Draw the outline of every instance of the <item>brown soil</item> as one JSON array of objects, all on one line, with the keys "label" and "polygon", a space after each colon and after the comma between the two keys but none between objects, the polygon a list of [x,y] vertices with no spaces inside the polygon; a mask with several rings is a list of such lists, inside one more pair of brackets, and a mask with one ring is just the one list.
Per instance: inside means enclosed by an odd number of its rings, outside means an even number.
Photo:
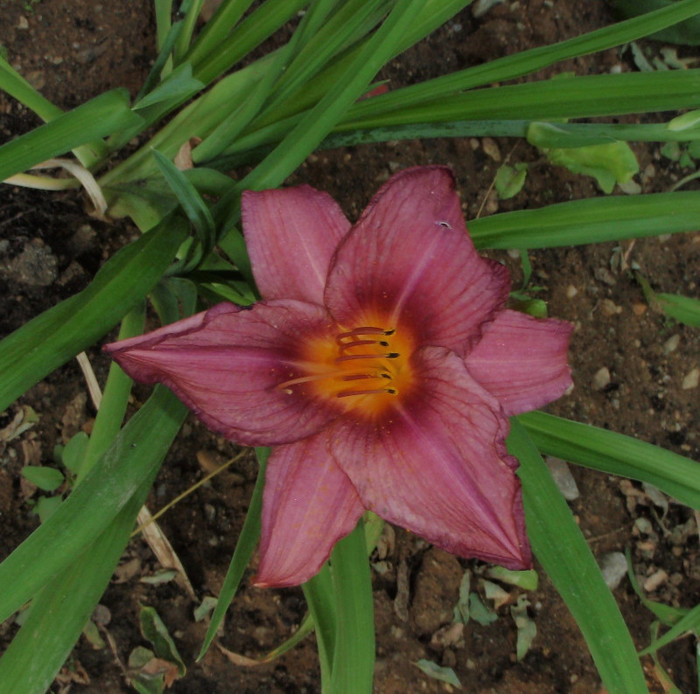
[{"label": "brown soil", "polygon": [[[549,409],[554,413],[632,435],[699,460],[700,454],[698,388],[682,389],[683,378],[699,364],[699,331],[675,324],[647,307],[639,285],[619,261],[635,262],[657,290],[699,296],[700,234],[669,238],[530,252],[535,278],[551,314],[576,323],[571,352],[576,389]],[[587,693],[601,691],[598,676],[576,624],[540,569],[540,588],[527,596],[538,634],[523,661],[515,660],[516,629],[507,605],[500,608],[496,622],[483,626],[472,619],[461,633],[440,630],[451,621],[463,573],[470,570],[472,589],[481,590],[482,565],[448,556],[400,529],[385,532],[381,553],[372,557],[377,639],[376,693],[453,691],[451,687],[421,673],[414,663],[422,658],[452,667],[468,693]],[[206,626],[192,617],[197,603],[173,582],[154,586],[139,580],[160,569],[147,546],[138,539],[129,544],[120,569],[102,600],[114,648],[93,648],[84,637],[77,645],[61,681],[75,673],[72,692],[130,692],[122,668],[135,646],[147,645],[137,628],[140,604],[156,607],[189,668],[186,676],[173,685],[171,692],[309,693],[321,690],[313,636],[272,664],[253,668],[233,664],[214,646],[201,664],[194,663]],[[12,64],[57,105],[69,108],[108,89],[125,85],[135,94],[154,56],[151,3],[145,0],[93,3],[82,0],[1,0],[0,40]],[[377,187],[396,169],[418,164],[447,163],[456,171],[467,220],[486,214],[599,195],[594,181],[539,162],[538,152],[521,141],[458,139],[356,147],[312,156],[290,180],[328,190],[354,219]],[[86,216],[79,193],[48,194],[5,186],[0,189],[0,337],[87,284],[105,258],[135,234],[126,224],[107,225]],[[581,495],[570,505],[596,557],[630,548],[638,577],[661,577],[650,598],[674,605],[693,607],[700,585],[697,524],[691,510],[672,502],[665,514],[639,486],[582,469],[572,469]],[[480,20],[468,9],[385,70],[391,86],[410,83],[512,52],[576,35],[613,21],[603,0],[588,2],[531,0],[497,5]],[[94,415],[79,368],[73,362],[56,371],[0,417],[0,429],[9,423],[21,405],[31,405],[41,418],[35,427],[7,444],[0,441],[0,509],[3,525],[2,558],[39,523],[31,508],[38,493],[20,482],[20,468],[27,463],[51,464],[54,445],[66,442],[77,430],[89,430]],[[246,512],[256,472],[255,462],[248,455],[187,497],[161,518],[161,526],[181,558],[199,599],[218,593]],[[301,590],[255,590],[245,581],[230,610],[220,642],[227,650],[257,658],[291,635],[306,612]],[[155,511],[205,475],[205,459],[225,461],[237,450],[190,417],[164,465],[148,504]],[[666,190],[685,173],[654,145],[634,146],[644,174],[637,177],[645,192]],[[661,652],[661,660],[682,692],[697,691],[694,643],[688,638]],[[489,191],[499,162],[510,153],[511,161],[535,162],[524,190],[510,201],[500,201]],[[625,578],[614,592],[639,648],[648,644],[651,619]],[[0,94],[0,131],[4,141],[36,124],[36,119],[14,101]],[[557,67],[582,73],[635,68],[614,50]],[[650,659],[643,661],[651,692],[663,691]],[[99,378],[104,379],[107,363],[97,348],[89,354]],[[494,255],[509,263],[516,287],[522,275],[519,261],[504,253]],[[596,372],[607,367],[611,380],[598,391],[593,386]],[[0,628],[0,640],[7,642],[17,627],[8,622]]]}]

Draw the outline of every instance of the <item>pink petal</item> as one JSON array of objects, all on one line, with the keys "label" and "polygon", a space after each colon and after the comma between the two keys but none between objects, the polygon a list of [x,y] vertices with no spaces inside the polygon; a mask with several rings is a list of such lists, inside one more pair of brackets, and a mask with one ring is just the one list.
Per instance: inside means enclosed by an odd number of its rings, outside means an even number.
[{"label": "pink petal", "polygon": [[338,243],[351,227],[335,201],[327,194],[306,186],[258,192],[244,191],[242,198],[242,217],[244,233],[255,279],[261,294],[265,299],[295,299],[321,304],[330,259]]},{"label": "pink petal", "polygon": [[573,327],[570,323],[554,319],[537,319],[516,311],[506,310],[499,313],[493,321],[485,326],[483,337],[465,359],[467,368],[477,381],[498,398],[507,415],[517,414],[538,408],[559,398],[571,385],[571,374],[567,359],[569,340]]},{"label": "pink petal", "polygon": [[299,440],[317,432],[338,414],[301,388],[289,389],[279,388],[280,383],[303,374],[297,360],[299,347],[306,337],[327,331],[329,318],[321,306],[295,301],[260,302],[245,311],[232,304],[221,304],[208,311],[165,327],[143,336],[107,345],[106,349],[130,376],[141,382],[165,384],[210,428],[237,442],[249,445],[271,445]]},{"label": "pink petal", "polygon": [[504,441],[508,431],[508,421],[496,400],[470,377],[460,357],[444,349],[427,347],[418,355],[414,365],[422,386],[413,396],[398,402],[393,414],[382,421],[364,424],[340,418],[330,425],[331,449],[341,468],[348,474],[366,507],[388,520],[406,528],[449,552],[466,557],[475,557],[518,570],[530,565],[530,552],[525,530],[520,484],[514,470],[518,462],[506,454]]},{"label": "pink petal", "polygon": [[422,343],[447,347],[463,355],[472,340],[479,337],[479,325],[506,301],[510,282],[507,270],[499,264],[479,257],[467,233],[451,172],[445,167],[422,167],[403,171],[391,178],[380,190],[357,223],[341,243],[331,265],[325,296],[326,306],[339,324],[350,326],[376,324],[377,315],[388,324],[377,327],[394,328],[401,323],[409,324]]},{"label": "pink petal", "polygon": [[297,585],[312,578],[328,558],[335,543],[353,529],[365,509],[349,479],[336,464],[328,452],[326,438],[323,433],[299,442],[276,448],[269,459],[264,489],[259,570],[255,580],[260,587],[275,587]]}]

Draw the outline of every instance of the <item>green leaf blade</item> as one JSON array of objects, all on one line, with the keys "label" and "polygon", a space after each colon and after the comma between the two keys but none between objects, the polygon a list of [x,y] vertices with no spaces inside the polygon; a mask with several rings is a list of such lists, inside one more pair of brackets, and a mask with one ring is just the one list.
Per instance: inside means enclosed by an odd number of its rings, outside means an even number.
[{"label": "green leaf blade", "polygon": [[72,565],[76,557],[98,538],[146,480],[152,479],[187,413],[186,407],[168,390],[158,386],[149,400],[129,422],[110,448],[48,521],[36,530],[0,564],[0,621],[4,620],[31,598],[53,578]]},{"label": "green leaf blade", "polygon": [[604,684],[610,694],[636,694],[648,691],[633,641],[612,595],[606,585],[594,558],[566,503],[557,488],[536,448],[517,419],[511,417],[511,432],[507,442],[509,453],[519,458],[527,527],[534,554],[546,571],[574,617],[585,638]]},{"label": "green leaf blade", "polygon": [[496,214],[469,222],[470,233],[477,248],[528,249],[578,245],[691,231],[697,230],[700,216],[700,193],[693,191],[677,193],[660,193],[626,197],[619,196],[579,200],[551,205],[544,208]]},{"label": "green leaf blade", "polygon": [[175,219],[163,221],[161,226],[121,250],[106,263],[86,289],[36,317],[0,342],[0,372],[4,374],[0,386],[0,409],[4,409],[28,388],[81,351],[94,343],[109,330],[148,293],[168,267],[186,233],[186,223]]},{"label": "green leaf blade", "polygon": [[62,155],[80,146],[106,136],[120,129],[142,121],[129,109],[129,95],[127,89],[116,89],[105,93],[72,110],[57,117],[36,129],[0,146],[0,181],[30,168],[48,159]]},{"label": "green leaf blade", "polygon": [[234,597],[243,574],[251,559],[260,535],[262,500],[266,468],[270,450],[265,448],[257,448],[256,452],[260,468],[245,520],[216,604],[199,653],[197,657],[198,662],[205,655],[215,636],[230,604]]},{"label": "green leaf blade", "polygon": [[618,433],[557,417],[535,410],[517,417],[541,452],[593,469],[650,483],[679,501],[695,509],[700,508],[700,463],[653,445]]}]

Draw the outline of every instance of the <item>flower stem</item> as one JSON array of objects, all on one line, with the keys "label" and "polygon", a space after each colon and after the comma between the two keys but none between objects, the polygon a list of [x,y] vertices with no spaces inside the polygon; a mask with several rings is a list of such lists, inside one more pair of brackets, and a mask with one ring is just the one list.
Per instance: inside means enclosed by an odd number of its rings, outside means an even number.
[{"label": "flower stem", "polygon": [[332,580],[336,603],[337,630],[330,688],[327,694],[340,694],[350,692],[358,694],[371,693],[372,687],[375,653],[375,645],[372,588],[363,521],[361,519],[354,531],[335,546],[331,556]]}]

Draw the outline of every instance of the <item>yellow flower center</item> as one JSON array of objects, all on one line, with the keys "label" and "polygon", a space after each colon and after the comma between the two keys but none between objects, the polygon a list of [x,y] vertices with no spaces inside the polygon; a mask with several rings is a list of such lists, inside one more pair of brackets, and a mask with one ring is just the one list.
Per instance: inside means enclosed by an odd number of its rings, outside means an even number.
[{"label": "yellow flower center", "polygon": [[372,418],[383,413],[401,397],[405,397],[414,384],[410,357],[415,343],[410,331],[367,324],[346,331],[341,328],[309,341],[301,350],[299,365],[305,375],[284,381],[278,387],[292,393],[294,386],[302,385],[310,387],[309,394],[331,401],[334,406]]}]

